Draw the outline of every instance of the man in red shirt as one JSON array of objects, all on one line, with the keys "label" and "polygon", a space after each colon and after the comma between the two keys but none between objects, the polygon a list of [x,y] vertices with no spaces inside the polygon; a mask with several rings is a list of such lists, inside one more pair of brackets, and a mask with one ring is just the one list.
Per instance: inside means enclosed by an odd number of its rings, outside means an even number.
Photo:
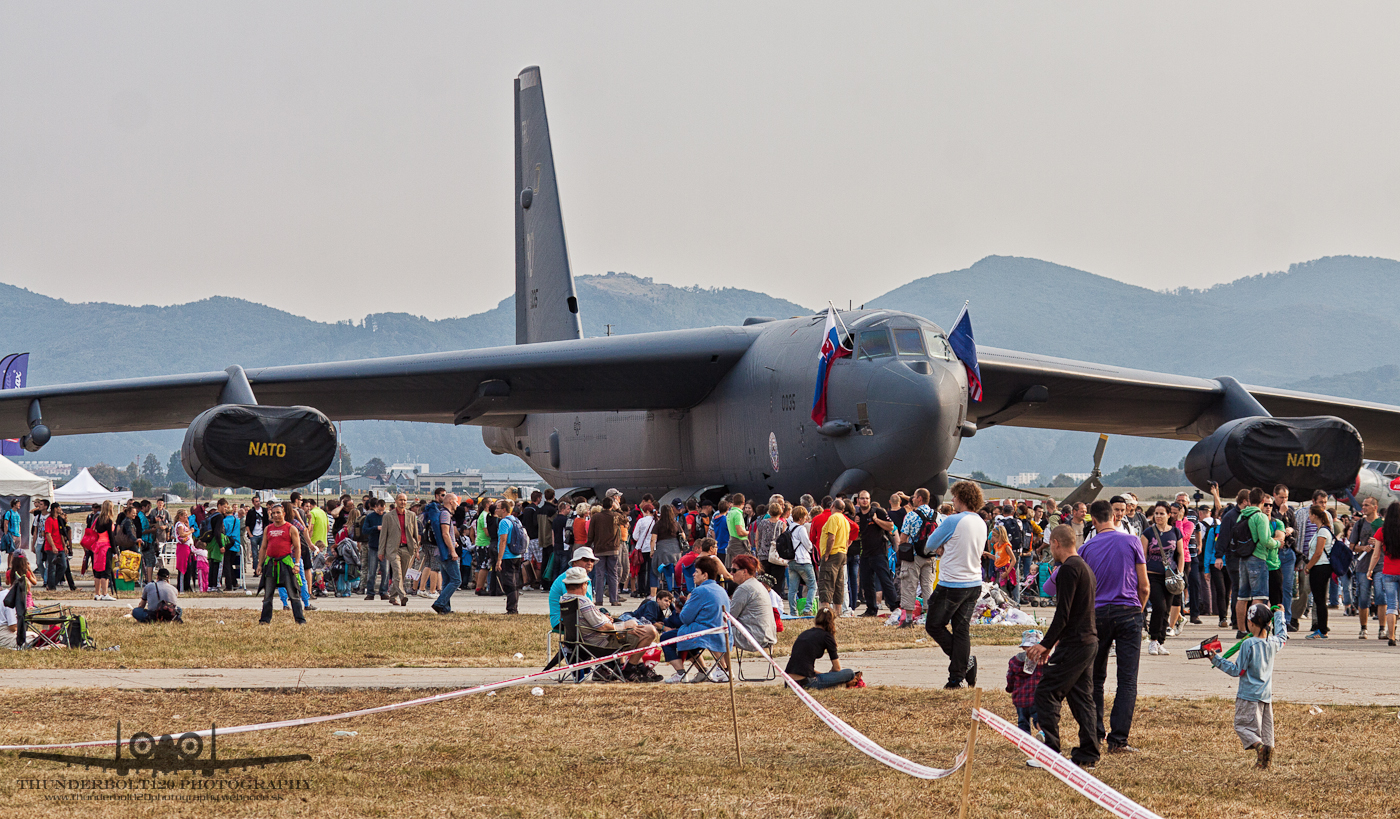
[{"label": "man in red shirt", "polygon": [[45,562],[46,589],[51,592],[56,590],[58,584],[65,576],[63,562],[68,556],[61,532],[59,514],[62,508],[55,503],[48,507],[42,530],[43,555]]}]

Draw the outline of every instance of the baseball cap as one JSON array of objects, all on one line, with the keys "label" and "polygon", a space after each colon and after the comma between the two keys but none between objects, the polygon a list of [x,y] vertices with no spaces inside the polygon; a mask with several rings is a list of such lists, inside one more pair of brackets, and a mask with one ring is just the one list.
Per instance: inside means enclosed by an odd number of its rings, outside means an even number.
[{"label": "baseball cap", "polygon": [[564,585],[586,584],[589,580],[588,571],[580,567],[570,567],[564,574]]},{"label": "baseball cap", "polygon": [[609,488],[605,493],[605,498],[609,498],[621,495],[621,492],[615,488]]},{"label": "baseball cap", "polygon": [[584,546],[585,547],[580,547],[575,550],[571,559],[573,561],[581,560],[582,559],[597,560],[596,556],[591,548]]},{"label": "baseball cap", "polygon": [[1255,603],[1249,607],[1247,615],[1249,621],[1253,624],[1262,628],[1269,626],[1273,619],[1272,612],[1268,605],[1261,603]]},{"label": "baseball cap", "polygon": [[1023,632],[1020,645],[1022,648],[1031,646],[1038,645],[1043,641],[1043,636],[1041,632],[1035,629],[1030,629]]}]

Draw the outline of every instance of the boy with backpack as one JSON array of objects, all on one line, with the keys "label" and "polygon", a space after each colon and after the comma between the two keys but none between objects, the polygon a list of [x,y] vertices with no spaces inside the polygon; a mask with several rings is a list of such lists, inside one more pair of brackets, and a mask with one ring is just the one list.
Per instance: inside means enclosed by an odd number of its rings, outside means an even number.
[{"label": "boy with backpack", "polygon": [[[1209,656],[1212,665],[1231,676],[1239,678],[1234,721],[1234,727],[1245,749],[1256,751],[1256,769],[1266,769],[1270,766],[1275,740],[1272,707],[1272,676],[1274,660],[1278,651],[1288,640],[1284,613],[1281,604],[1269,608],[1265,603],[1255,602],[1248,610],[1246,622],[1250,633],[1240,646],[1236,661],[1229,660],[1212,651]],[[1272,635],[1266,636],[1272,625]]]},{"label": "boy with backpack", "polygon": [[512,513],[513,506],[511,501],[503,500],[497,504],[495,514],[498,519],[496,558],[494,568],[506,597],[506,614],[518,614],[518,598],[522,579],[521,569],[528,547],[524,526]]}]

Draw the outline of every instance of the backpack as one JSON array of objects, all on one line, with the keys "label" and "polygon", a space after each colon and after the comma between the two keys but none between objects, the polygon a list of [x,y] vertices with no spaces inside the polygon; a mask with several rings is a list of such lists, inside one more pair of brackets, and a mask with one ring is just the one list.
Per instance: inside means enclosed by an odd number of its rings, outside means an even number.
[{"label": "backpack", "polygon": [[1019,554],[1022,552],[1025,535],[1021,520],[1013,517],[1003,519],[1001,524],[1006,531],[1013,554]]},{"label": "backpack", "polygon": [[787,561],[791,561],[795,559],[795,546],[793,542],[792,533],[793,529],[798,524],[792,524],[777,536],[774,544],[774,548],[779,557]]},{"label": "backpack", "polygon": [[95,649],[95,642],[91,636],[86,617],[79,615],[68,618],[63,636],[64,641],[70,649]]},{"label": "backpack", "polygon": [[920,518],[921,524],[918,533],[915,538],[905,545],[909,546],[912,554],[927,559],[934,555],[928,550],[927,545],[929,539],[937,528],[937,516],[927,517],[916,508],[913,512]]},{"label": "backpack", "polygon": [[517,557],[524,557],[528,546],[523,525],[515,521],[511,521],[507,542],[510,552]]},{"label": "backpack", "polygon": [[[151,619],[158,621],[177,622],[183,622],[176,606],[172,603],[168,601],[161,601],[158,605],[157,609],[151,614]],[[72,638],[73,630],[70,625],[70,641]],[[83,630],[86,631],[86,625],[84,621]],[[73,647],[71,641],[69,647]]]},{"label": "backpack", "polygon": [[421,542],[425,545],[437,545],[441,507],[434,501],[427,504],[424,508],[423,514]]},{"label": "backpack", "polygon": [[[1239,514],[1234,523],[1229,544],[1230,552],[1241,559],[1253,556],[1256,546],[1248,522],[1248,518],[1243,514]],[[1263,514],[1256,510],[1255,514]]]}]

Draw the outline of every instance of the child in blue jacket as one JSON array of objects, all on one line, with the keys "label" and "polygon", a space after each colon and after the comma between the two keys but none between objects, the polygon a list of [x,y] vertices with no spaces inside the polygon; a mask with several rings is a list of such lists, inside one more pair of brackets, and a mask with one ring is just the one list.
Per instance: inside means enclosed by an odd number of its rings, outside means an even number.
[{"label": "child in blue jacket", "polygon": [[1284,615],[1281,606],[1274,606],[1271,611],[1264,603],[1254,603],[1246,613],[1250,636],[1243,641],[1235,661],[1230,661],[1211,651],[1210,660],[1213,666],[1239,679],[1234,725],[1245,749],[1257,751],[1256,768],[1265,769],[1269,767],[1274,747],[1274,725],[1272,707],[1272,675],[1275,656],[1288,640]]}]

